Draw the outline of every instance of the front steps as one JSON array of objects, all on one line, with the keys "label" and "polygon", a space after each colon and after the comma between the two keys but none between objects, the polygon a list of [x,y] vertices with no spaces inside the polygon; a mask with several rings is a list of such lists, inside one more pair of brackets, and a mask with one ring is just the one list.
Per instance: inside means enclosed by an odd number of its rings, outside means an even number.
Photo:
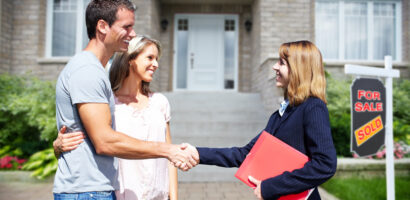
[{"label": "front steps", "polygon": [[[265,111],[260,98],[259,94],[249,93],[219,92],[174,92],[170,93],[163,93],[169,100],[171,107],[171,121],[170,121],[172,141],[176,144],[186,142],[195,146],[206,147],[223,147],[244,146],[265,128],[269,115]],[[179,171],[179,181],[233,181],[237,179],[233,176],[238,168],[224,168],[212,166],[199,165],[188,172]]]}]

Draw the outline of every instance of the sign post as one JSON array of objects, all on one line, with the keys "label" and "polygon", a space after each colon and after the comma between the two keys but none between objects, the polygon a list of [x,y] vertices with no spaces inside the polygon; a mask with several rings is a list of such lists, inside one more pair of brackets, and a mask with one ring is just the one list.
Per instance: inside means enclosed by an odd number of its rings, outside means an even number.
[{"label": "sign post", "polygon": [[[399,70],[392,69],[392,56],[385,56],[385,67],[383,70],[382,68],[363,66],[345,64],[345,73],[348,74],[369,76],[376,77],[381,77],[385,78],[386,103],[385,104],[385,127],[384,125],[385,133],[386,157],[386,174],[387,196],[387,200],[395,200],[394,173],[394,163],[393,140],[393,89],[392,78],[396,78],[400,76]],[[370,136],[372,133],[375,138],[379,132],[375,133],[378,126],[380,129],[380,123],[377,117],[370,121],[370,128],[368,132],[363,129],[365,136],[369,136],[367,139],[371,138]],[[368,99],[378,100],[377,97],[368,95]],[[373,109],[377,110],[377,106]],[[381,120],[383,120],[383,116],[382,118],[380,114]],[[362,140],[362,143],[367,141]],[[373,130],[372,127],[372,122],[373,124]],[[356,144],[358,144],[357,141],[356,139]],[[352,125],[353,128],[353,122]]]}]

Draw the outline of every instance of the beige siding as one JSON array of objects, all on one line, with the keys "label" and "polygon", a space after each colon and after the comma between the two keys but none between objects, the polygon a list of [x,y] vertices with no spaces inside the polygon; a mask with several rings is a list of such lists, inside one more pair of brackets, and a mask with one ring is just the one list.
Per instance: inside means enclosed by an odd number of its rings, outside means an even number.
[{"label": "beige siding", "polygon": [[55,79],[58,72],[54,67],[43,67],[38,64],[37,59],[44,56],[45,33],[46,1],[44,0],[13,0],[13,28],[11,44],[12,46],[12,55],[11,68],[10,72],[14,74],[24,74],[28,73],[46,79]]},{"label": "beige siding", "polygon": [[253,52],[254,50],[253,63],[254,67],[252,71],[252,92],[257,92],[261,93],[262,99],[267,110],[272,111],[276,109],[278,104],[281,100],[281,91],[274,86],[274,81],[272,73],[272,66],[277,59],[278,49],[281,44],[285,42],[300,40],[308,40],[313,41],[314,37],[314,0],[299,0],[291,1],[269,0],[256,0],[253,5],[253,19],[254,23],[253,36]]},{"label": "beige siding", "polygon": [[0,45],[0,73],[5,73],[10,71],[10,67],[12,58],[12,53],[11,55],[12,48],[11,43],[12,39],[13,23],[13,17],[12,15],[13,5],[12,1],[0,1]]}]

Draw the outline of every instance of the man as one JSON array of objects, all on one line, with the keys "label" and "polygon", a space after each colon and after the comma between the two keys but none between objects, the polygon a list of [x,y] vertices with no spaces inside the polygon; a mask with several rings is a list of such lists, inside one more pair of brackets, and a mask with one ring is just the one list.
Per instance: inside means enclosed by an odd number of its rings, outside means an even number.
[{"label": "man", "polygon": [[124,158],[134,159],[155,158],[166,158],[185,171],[196,165],[199,159],[196,151],[186,145],[177,145],[155,142],[148,142],[135,139],[119,132],[114,131],[114,96],[107,76],[105,72],[104,67],[115,52],[127,50],[129,41],[136,35],[133,29],[135,7],[127,0],[94,0],[87,6],[86,15],[87,34],[90,40],[84,51],[77,54],[69,61],[59,76],[56,87],[56,114],[58,128],[66,125],[68,132],[83,131],[87,136],[85,142],[72,151],[64,153],[58,158],[58,168],[55,178],[53,191],[55,199],[115,199],[114,190],[118,188],[116,177],[118,164],[114,156]]}]

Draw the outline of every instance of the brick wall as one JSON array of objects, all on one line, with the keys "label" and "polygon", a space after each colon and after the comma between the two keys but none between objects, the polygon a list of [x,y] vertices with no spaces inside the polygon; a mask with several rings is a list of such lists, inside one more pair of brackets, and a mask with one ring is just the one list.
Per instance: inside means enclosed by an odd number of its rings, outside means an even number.
[{"label": "brick wall", "polygon": [[314,39],[314,0],[295,0],[291,1],[269,0],[260,0],[260,11],[261,25],[260,38],[261,52],[260,63],[265,61],[271,54],[278,52],[279,45],[286,42],[305,39],[313,41]]},{"label": "brick wall", "polygon": [[167,12],[167,8],[166,10],[163,5],[160,5],[160,8],[161,14],[159,17],[159,21],[163,20],[167,20],[168,22],[167,28],[163,31],[160,27],[159,34],[159,39],[161,43],[162,47],[162,54],[160,59],[159,68],[161,84],[161,91],[172,91],[172,85],[173,67],[172,69],[173,64],[173,60],[172,56],[173,48],[172,40],[173,36],[173,18],[170,12]]},{"label": "brick wall", "polygon": [[[159,22],[160,8],[159,1],[157,0],[145,1],[147,0],[133,0],[133,2],[137,7],[135,24],[134,28],[137,34],[144,35],[148,35],[153,38],[159,40]],[[164,71],[159,69],[156,72],[153,80],[150,86],[153,91],[162,91],[161,87],[162,79],[160,78]]]},{"label": "brick wall", "polygon": [[260,35],[261,29],[261,1],[264,1],[262,0],[255,0],[253,5],[252,6],[252,14],[253,12],[252,19],[252,51],[252,65],[253,67],[251,71],[251,91],[254,92],[258,92],[260,91],[262,86],[261,85],[260,81],[265,80],[260,77],[256,76],[258,75],[258,70],[261,63],[260,61],[261,59],[261,33]]},{"label": "brick wall", "polygon": [[46,28],[47,10],[47,1],[45,0],[40,0],[38,4],[39,4],[38,23],[39,28],[38,39],[38,48],[37,55],[40,59],[41,58],[45,56],[46,38]]},{"label": "brick wall", "polygon": [[12,21],[13,15],[12,17],[13,5],[12,1],[0,1],[0,45],[0,73],[6,73],[10,71],[10,67],[12,58],[12,53],[11,55],[12,48],[11,44],[13,27]]},{"label": "brick wall", "polygon": [[45,24],[45,17],[39,17],[41,16],[45,16],[45,1],[37,0],[13,0],[13,24],[12,52],[11,73],[16,74],[21,74],[30,73],[45,79],[50,73],[38,65],[37,58],[43,56],[44,36],[39,35],[44,34]]},{"label": "brick wall", "polygon": [[257,74],[260,78],[261,77],[258,81],[259,87],[259,92],[265,109],[268,113],[272,113],[279,108],[279,104],[283,101],[283,90],[276,87],[275,75],[272,69],[272,66],[278,61],[278,57],[272,57],[264,61],[258,69]]},{"label": "brick wall", "polygon": [[[153,0],[155,1],[151,1],[151,18],[150,22],[151,26],[151,33],[150,35],[154,38],[158,40],[160,39],[160,5],[159,0]],[[163,79],[164,74],[165,76],[167,75],[167,71],[162,68],[160,68],[156,73],[152,82],[152,87],[154,91],[166,91],[167,81],[166,77],[164,78]]]},{"label": "brick wall", "polygon": [[252,69],[255,65],[252,65],[253,50],[252,43],[252,37],[254,30],[254,26],[249,32],[245,30],[244,23],[248,20],[252,21],[252,10],[251,6],[243,6],[243,14],[239,18],[240,31],[239,32],[239,46],[240,50],[238,64],[239,62],[238,80],[239,78],[238,86],[240,92],[251,92],[252,78]]},{"label": "brick wall", "polygon": [[133,2],[137,8],[137,10],[135,14],[135,23],[134,28],[137,34],[139,34],[150,35],[151,33],[151,22],[150,24],[151,18],[150,14],[151,12],[151,8],[152,2],[150,1],[133,0]]},{"label": "brick wall", "polygon": [[314,0],[297,0],[291,1],[269,0],[256,0],[253,5],[253,18],[254,26],[252,39],[253,41],[253,48],[254,54],[252,63],[254,67],[252,71],[252,92],[260,92],[266,109],[270,111],[277,109],[277,105],[281,100],[282,91],[274,86],[274,82],[272,69],[272,65],[276,62],[278,55],[278,49],[282,43],[297,40],[314,40]]},{"label": "brick wall", "polygon": [[159,1],[157,0],[146,1],[142,0],[133,0],[133,2],[137,8],[135,15],[135,24],[134,28],[137,34],[148,35],[154,38],[158,39],[159,35],[159,16],[160,10]]}]

